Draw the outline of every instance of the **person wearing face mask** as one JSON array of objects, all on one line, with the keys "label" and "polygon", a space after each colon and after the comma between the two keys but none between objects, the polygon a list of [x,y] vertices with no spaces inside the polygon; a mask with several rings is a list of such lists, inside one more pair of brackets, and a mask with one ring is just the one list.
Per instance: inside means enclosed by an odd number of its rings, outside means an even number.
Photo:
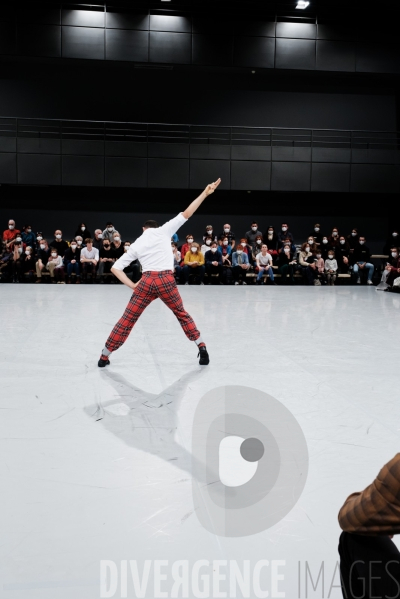
[{"label": "person wearing face mask", "polygon": [[180,266],[181,260],[181,253],[178,249],[177,244],[176,242],[171,242],[171,246],[172,250],[174,263],[173,266],[175,278],[176,282],[179,283],[182,281],[182,267]]},{"label": "person wearing face mask", "polygon": [[211,241],[215,241],[218,242],[218,235],[215,233],[212,225],[207,225],[205,231],[205,232],[202,237],[204,242],[208,237],[209,239],[210,237]]},{"label": "person wearing face mask", "polygon": [[246,253],[248,258],[249,264],[251,264],[252,256],[252,248],[247,243],[247,239],[245,238],[241,238],[239,241],[240,245],[242,245],[244,253]]},{"label": "person wearing face mask", "polygon": [[111,244],[113,238],[113,234],[115,231],[114,225],[110,222],[109,221],[106,225],[106,227],[102,233],[102,237],[103,241],[107,239],[110,243]]},{"label": "person wearing face mask", "polygon": [[124,253],[124,247],[121,241],[121,236],[119,232],[115,231],[113,235],[112,243],[111,246],[113,250],[115,259],[119,259]]},{"label": "person wearing face mask", "polygon": [[230,246],[232,250],[235,246],[235,236],[233,232],[232,231],[230,224],[226,223],[223,227],[223,232],[220,234],[219,239],[219,243],[221,246],[224,240],[227,236],[229,245]]},{"label": "person wearing face mask", "polygon": [[272,266],[272,256],[268,252],[268,246],[262,243],[261,252],[257,254],[256,259],[256,264],[258,271],[256,282],[256,284],[264,284],[263,279],[263,275],[268,275],[272,284],[275,285],[274,276]]},{"label": "person wearing face mask", "polygon": [[35,259],[33,253],[33,249],[31,246],[27,246],[25,250],[25,255],[22,266],[22,274],[28,275],[28,282],[33,282],[33,280],[36,268],[35,267]]},{"label": "person wearing face mask", "polygon": [[79,236],[83,239],[90,238],[92,237],[91,234],[87,228],[85,223],[80,223],[77,228],[74,234],[75,240],[77,236]]},{"label": "person wearing face mask", "polygon": [[328,285],[334,285],[336,280],[338,268],[337,259],[336,261],[334,250],[329,251],[327,259],[325,261],[325,271],[327,279]]},{"label": "person wearing face mask", "polygon": [[299,263],[301,267],[302,273],[306,283],[310,285],[314,284],[317,286],[322,284],[318,278],[318,272],[316,266],[316,259],[311,251],[309,242],[304,242],[299,253]]},{"label": "person wearing face mask", "polygon": [[[212,241],[210,246],[207,250],[204,255],[205,261],[205,267],[208,278],[208,284],[218,284],[222,285],[223,283],[222,279],[223,275],[222,255],[219,250],[219,246],[216,241]],[[218,275],[218,278],[212,277],[213,274]]]},{"label": "person wearing face mask", "polygon": [[313,236],[311,235],[310,235],[307,240],[310,247],[310,251],[313,253],[315,253],[317,251],[318,247]]},{"label": "person wearing face mask", "polygon": [[[93,241],[90,237],[85,240],[86,246],[81,250],[80,259],[80,263],[82,271],[82,277],[85,283],[87,280],[87,275],[90,274],[91,276],[91,283],[93,284],[95,280],[97,266],[99,262],[99,251],[93,247]],[[105,243],[110,244],[110,243],[107,239]],[[112,264],[114,260],[110,264],[110,269]]]},{"label": "person wearing face mask", "polygon": [[350,266],[350,247],[345,237],[340,235],[338,247],[336,247],[335,256],[338,266],[338,272],[345,274],[349,272],[348,271]]},{"label": "person wearing face mask", "polygon": [[206,252],[210,250],[211,246],[211,245],[213,241],[212,237],[206,237],[204,240],[204,242],[201,247],[201,251],[205,257]]},{"label": "person wearing face mask", "polygon": [[257,256],[261,251],[263,240],[262,235],[257,235],[254,240],[254,244],[252,246],[251,256],[252,258],[252,264],[255,268],[256,264],[256,260]]},{"label": "person wearing face mask", "polygon": [[308,235],[308,239],[313,238],[315,242],[312,242],[318,246],[320,245],[322,241],[321,226],[319,223],[315,223],[312,232]]},{"label": "person wearing face mask", "polygon": [[13,249],[9,246],[11,246],[13,242],[17,235],[21,233],[19,229],[17,229],[15,225],[15,221],[11,218],[8,222],[8,227],[3,233],[3,234],[2,238],[6,245],[6,249]]},{"label": "person wearing face mask", "polygon": [[181,251],[181,264],[182,269],[184,265],[184,259],[186,254],[190,249],[191,244],[194,242],[194,238],[192,234],[188,234],[186,237],[186,243],[183,244],[180,251]]},{"label": "person wearing face mask", "polygon": [[282,223],[281,227],[281,231],[277,234],[278,238],[278,249],[281,249],[285,241],[285,240],[289,239],[292,244],[294,244],[294,238],[292,234],[289,230],[288,224],[286,223]]},{"label": "person wearing face mask", "polygon": [[328,239],[329,241],[330,247],[336,250],[336,249],[339,244],[339,240],[340,238],[338,230],[335,226],[332,230],[332,232]]},{"label": "person wearing face mask", "polygon": [[358,245],[359,240],[359,236],[357,228],[353,228],[351,232],[347,237],[347,241],[350,248],[350,256],[351,258],[354,253],[355,249]]},{"label": "person wearing face mask", "polygon": [[219,249],[222,258],[223,272],[223,280],[224,284],[230,284],[232,276],[232,248],[229,242],[229,237],[225,235],[222,239]]},{"label": "person wearing face mask", "polygon": [[297,265],[297,262],[294,257],[296,255],[292,252],[291,245],[293,245],[289,242],[284,244],[281,251],[278,254],[278,272],[281,276],[283,284],[287,284],[288,276],[290,284],[294,284],[294,272]]},{"label": "person wearing face mask", "polygon": [[325,262],[323,258],[322,259],[322,254],[321,250],[317,247],[317,249],[312,253],[315,257],[315,262],[317,274],[317,276],[320,282],[324,284],[326,283],[325,266]]},{"label": "person wearing face mask", "polygon": [[372,263],[370,263],[370,258],[371,254],[369,248],[365,244],[366,240],[365,237],[360,235],[358,245],[355,249],[354,254],[354,258],[353,273],[357,284],[361,284],[361,273],[367,273],[367,285],[373,285],[372,278],[374,271],[374,267]]},{"label": "person wearing face mask", "polygon": [[75,274],[75,283],[80,285],[80,266],[81,248],[79,248],[77,243],[75,239],[73,239],[70,244],[70,247],[66,251],[64,257],[64,264],[67,274],[67,284],[71,284],[71,278],[72,274]]},{"label": "person wearing face mask", "polygon": [[[97,277],[102,285],[105,282],[106,276],[111,273],[111,269],[115,261],[114,254],[112,249],[110,239],[103,239],[103,246],[99,253],[99,261],[98,266]],[[111,283],[111,277],[110,280]]]},{"label": "person wearing face mask", "polygon": [[278,256],[278,237],[275,231],[273,226],[269,226],[264,235],[263,238],[265,242],[268,246],[270,255],[274,258]]},{"label": "person wearing face mask", "polygon": [[47,264],[45,268],[50,272],[50,279],[52,283],[64,284],[65,282],[63,260],[62,256],[58,254],[57,249],[51,246],[50,249],[50,255],[48,259]]},{"label": "person wearing face mask", "polygon": [[34,254],[37,255],[40,249],[40,244],[44,238],[43,232],[40,232],[40,231],[36,233],[36,241],[34,249]]},{"label": "person wearing face mask", "polygon": [[62,231],[60,230],[56,230],[54,234],[54,240],[49,244],[50,248],[54,248],[57,252],[58,256],[63,257],[65,253],[69,246],[68,242],[63,240],[62,237]]},{"label": "person wearing face mask", "polygon": [[25,225],[23,228],[22,235],[21,233],[23,243],[25,244],[25,248],[29,245],[33,251],[36,245],[36,236],[32,229],[31,225]]},{"label": "person wearing face mask", "polygon": [[[12,276],[12,280],[14,283],[18,283],[22,281],[23,266],[25,258],[24,250],[21,238],[19,237],[14,241],[13,248],[13,255],[10,261],[11,272]],[[21,239],[18,242],[17,239]]]},{"label": "person wearing face mask", "polygon": [[[42,272],[46,267],[48,260],[50,252],[49,247],[46,240],[42,238],[39,241],[39,247],[37,251],[36,258],[37,256],[36,265],[36,272],[37,278],[36,283],[42,283]],[[40,237],[42,236],[37,236]]]},{"label": "person wearing face mask", "polygon": [[189,278],[190,274],[194,275],[197,279],[198,276],[200,285],[204,285],[203,281],[205,272],[205,259],[203,254],[201,253],[199,244],[194,242],[193,242],[190,247],[189,251],[185,253],[183,272],[183,276],[185,283],[185,285],[189,285]]},{"label": "person wearing face mask", "polygon": [[78,236],[75,237],[75,242],[77,243],[77,247],[80,249],[83,249],[85,246],[85,244],[82,237],[78,235]]},{"label": "person wearing face mask", "polygon": [[254,249],[255,247],[257,237],[258,238],[263,238],[262,233],[259,229],[258,227],[258,223],[254,220],[251,224],[251,228],[245,234],[247,244],[253,248]]},{"label": "person wearing face mask", "polygon": [[390,250],[389,259],[387,260],[385,268],[382,274],[381,280],[379,284],[376,288],[378,290],[390,290],[396,278],[400,277],[400,258],[399,251],[397,247],[391,247]]},{"label": "person wearing face mask", "polygon": [[235,285],[239,285],[241,279],[242,285],[247,285],[246,276],[251,267],[248,257],[244,250],[245,249],[243,245],[239,244],[235,252],[232,252],[232,270],[234,282]]},{"label": "person wearing face mask", "polygon": [[94,235],[95,235],[93,239],[93,247],[100,251],[100,250],[102,246],[102,235],[103,237],[102,230],[100,229],[96,229]]},{"label": "person wearing face mask", "polygon": [[332,249],[333,249],[329,241],[328,237],[324,235],[325,236],[322,236],[321,244],[319,247],[321,251],[322,257],[325,261],[326,260],[328,256],[328,252]]},{"label": "person wearing face mask", "polygon": [[389,255],[392,247],[396,247],[398,248],[400,247],[400,243],[399,234],[397,230],[398,229],[393,229],[391,234],[388,237],[384,246],[383,250],[383,254],[388,255]]}]

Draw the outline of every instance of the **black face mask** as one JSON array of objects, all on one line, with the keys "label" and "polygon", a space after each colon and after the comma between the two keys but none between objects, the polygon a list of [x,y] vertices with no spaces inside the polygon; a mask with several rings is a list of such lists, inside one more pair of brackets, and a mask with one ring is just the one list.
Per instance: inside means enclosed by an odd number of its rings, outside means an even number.
[{"label": "black face mask", "polygon": [[107,245],[102,246],[106,249],[107,249],[111,246]]}]

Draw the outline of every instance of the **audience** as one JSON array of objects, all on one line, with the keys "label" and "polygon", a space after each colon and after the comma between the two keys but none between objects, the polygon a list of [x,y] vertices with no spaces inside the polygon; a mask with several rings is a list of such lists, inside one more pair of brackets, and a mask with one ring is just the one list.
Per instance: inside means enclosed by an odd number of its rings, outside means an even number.
[{"label": "audience", "polygon": [[77,229],[74,234],[75,240],[77,236],[79,236],[83,239],[90,238],[92,237],[90,232],[87,228],[85,223],[81,223],[77,228]]},{"label": "audience", "polygon": [[400,245],[399,234],[397,229],[393,229],[391,234],[387,239],[383,249],[383,254],[388,255],[393,247],[399,247]]},{"label": "audience", "polygon": [[[212,225],[206,225],[201,247],[192,234],[188,234],[182,246],[178,248],[177,241],[171,238],[175,274],[178,282],[188,282],[187,273],[195,273],[201,284],[207,272],[207,282],[219,284],[239,283],[241,278],[245,282],[260,283],[265,272],[271,273],[270,280],[275,283],[274,269],[282,283],[293,283],[297,272],[301,271],[306,283],[318,285],[327,281],[331,285],[342,275],[352,276],[355,283],[360,283],[364,279],[371,286],[375,268],[371,262],[371,253],[365,242],[365,236],[360,235],[355,227],[348,236],[340,235],[338,229],[334,226],[329,237],[321,234],[321,225],[317,222],[301,247],[296,245],[287,223],[282,223],[281,230],[278,235],[271,224],[262,236],[257,221],[253,221],[249,230],[239,240],[239,245],[235,245],[235,236],[229,223],[223,226],[224,232],[218,237]],[[88,282],[96,280],[103,282],[116,282],[111,270],[113,263],[121,257],[130,245],[130,241],[123,242],[120,234],[109,220],[104,231],[95,228],[95,238],[81,236],[89,230],[84,222],[79,225],[70,244],[64,239],[61,229],[54,231],[54,240],[48,245],[41,230],[34,234],[31,225],[23,225],[22,232],[17,228],[14,220],[10,219],[2,237],[2,246],[0,256],[0,281],[31,281],[36,273],[37,282],[41,282],[43,273],[50,275],[50,279],[64,280],[64,268],[67,282]],[[385,247],[389,247],[389,259],[382,263],[383,276],[378,289],[393,290],[393,283],[397,278],[396,287],[400,279],[398,261],[400,240],[394,227]],[[134,261],[126,269],[127,275],[136,281],[142,276],[139,261]],[[334,260],[335,266],[328,266],[330,260]],[[186,252],[191,254],[185,264]],[[271,265],[275,258],[277,266]],[[51,255],[54,248],[56,256]],[[271,258],[264,258],[266,254]]]},{"label": "audience", "polygon": [[246,275],[249,270],[251,266],[247,255],[244,250],[244,246],[240,243],[237,247],[236,251],[232,253],[232,269],[234,281],[234,285],[239,285],[239,278],[242,282],[242,285],[246,285]]},{"label": "audience", "polygon": [[268,247],[266,244],[262,244],[260,252],[256,256],[256,263],[258,271],[256,282],[256,284],[264,284],[263,275],[268,275],[273,285],[277,285],[274,280],[274,276],[272,266],[272,256],[268,252]]}]

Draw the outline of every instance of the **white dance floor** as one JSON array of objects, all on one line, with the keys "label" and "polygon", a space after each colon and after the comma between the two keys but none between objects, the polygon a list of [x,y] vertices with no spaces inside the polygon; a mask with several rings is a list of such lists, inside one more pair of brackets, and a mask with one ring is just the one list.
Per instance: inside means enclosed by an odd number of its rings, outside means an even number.
[{"label": "white dance floor", "polygon": [[[125,345],[111,357],[111,366],[99,370],[97,360],[109,332],[126,305],[130,292],[123,286],[5,285],[0,286],[1,328],[0,471],[1,475],[0,598],[15,599],[93,599],[101,597],[233,597],[340,598],[337,545],[340,532],[336,516],[346,496],[369,485],[383,464],[399,451],[400,423],[399,380],[400,296],[376,291],[374,287],[179,287],[187,310],[192,314],[208,346],[211,362],[208,367],[199,368],[195,344],[187,340],[172,313],[157,299],[145,312]],[[308,479],[298,502],[282,520],[256,535],[236,537],[217,536],[201,525],[192,496],[191,430],[197,404],[206,392],[224,385],[246,386],[268,393],[284,405],[298,421],[307,442],[309,457]],[[251,593],[236,583],[230,588],[229,577],[239,569],[246,579],[246,567],[251,569]],[[177,583],[176,573],[187,569],[191,575],[187,585]],[[142,593],[133,581],[142,582]]]}]

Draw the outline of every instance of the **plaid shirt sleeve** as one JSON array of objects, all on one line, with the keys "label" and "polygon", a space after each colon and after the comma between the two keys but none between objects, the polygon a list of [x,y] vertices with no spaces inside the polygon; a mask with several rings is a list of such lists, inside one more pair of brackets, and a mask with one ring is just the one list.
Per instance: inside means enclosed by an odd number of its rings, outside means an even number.
[{"label": "plaid shirt sleeve", "polygon": [[341,509],[338,516],[340,527],[346,532],[372,536],[400,534],[400,452],[383,467],[373,482],[362,492],[354,493],[348,497]]}]

